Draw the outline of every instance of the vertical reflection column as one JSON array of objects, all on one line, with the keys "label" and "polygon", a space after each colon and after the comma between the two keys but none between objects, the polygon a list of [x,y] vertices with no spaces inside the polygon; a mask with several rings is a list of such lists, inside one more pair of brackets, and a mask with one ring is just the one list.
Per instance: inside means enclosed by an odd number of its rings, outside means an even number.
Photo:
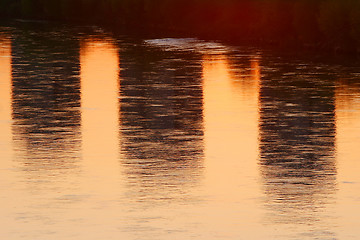
[{"label": "vertical reflection column", "polygon": [[12,188],[11,194],[13,207],[11,217],[7,221],[11,223],[8,230],[12,235],[8,238],[15,239],[21,237],[30,239],[51,238],[51,234],[64,232],[62,223],[72,218],[70,214],[59,209],[69,209],[78,200],[74,197],[77,192],[81,141],[80,124],[81,124],[80,107],[79,51],[79,42],[71,33],[60,27],[50,27],[45,24],[24,24],[13,30],[12,46],[12,128],[14,151],[14,161],[18,175],[15,182],[17,188]]},{"label": "vertical reflection column", "polygon": [[14,34],[12,45],[12,99],[13,137],[16,154],[16,159],[22,163],[25,171],[29,176],[37,178],[41,176],[52,178],[60,174],[63,178],[65,172],[75,169],[79,156],[80,140],[80,82],[78,77],[79,67],[79,50],[78,41],[69,34],[59,29],[51,29],[44,27],[43,29],[34,31],[25,28],[17,30]]},{"label": "vertical reflection column", "polygon": [[[206,137],[207,155],[222,159],[243,165],[248,163],[247,167],[252,167],[252,172],[256,171],[254,161],[248,161],[257,158],[257,121],[258,119],[257,106],[259,74],[259,65],[257,59],[251,60],[247,57],[236,61],[240,62],[231,61],[224,55],[205,55],[203,63],[204,93],[204,97],[206,129]],[[219,169],[226,170],[232,170],[226,168],[229,166],[218,161],[214,162],[210,162],[208,167],[218,169],[212,173],[220,175],[208,176],[213,178],[214,186],[218,185],[220,179],[224,179],[223,172]]]},{"label": "vertical reflection column", "polygon": [[351,68],[339,73],[341,79],[337,82],[336,91],[336,105],[337,143],[337,156],[338,178],[339,185],[338,200],[338,210],[340,228],[339,239],[356,239],[360,234],[360,229],[356,226],[360,220],[360,206],[359,202],[360,184],[360,153],[359,149],[360,137],[360,84],[358,76],[348,75],[350,73],[352,74],[360,69],[356,68]]},{"label": "vertical reflection column", "polygon": [[193,193],[199,183],[202,175],[203,153],[203,99],[201,77],[201,63],[198,55],[188,52],[168,52],[153,48],[131,44],[123,47],[121,66],[121,94],[120,103],[121,125],[121,147],[122,157],[121,162],[126,180],[126,191],[124,192],[127,202],[129,216],[126,219],[126,224],[122,226],[123,231],[139,238],[146,239],[157,238],[161,239],[193,227],[189,221],[193,213],[188,211],[185,206],[196,202],[196,198]]},{"label": "vertical reflection column", "polygon": [[0,168],[2,169],[10,166],[11,162],[12,148],[11,143],[12,139],[11,128],[11,42],[8,35],[0,34],[0,151],[1,155]]},{"label": "vertical reflection column", "polygon": [[[216,229],[232,234],[232,238],[240,238],[240,232],[245,236],[249,235],[249,231],[255,232],[253,227],[260,215],[259,209],[255,200],[259,193],[255,179],[257,175],[258,137],[258,87],[260,79],[260,69],[258,56],[250,54],[239,57],[231,54],[215,55],[205,55],[203,59],[204,101],[206,161],[206,192],[214,202],[210,205],[209,216],[203,221],[210,221],[211,230]],[[245,223],[243,216],[247,216]],[[217,212],[213,209],[222,209]]]},{"label": "vertical reflection column", "polygon": [[96,188],[98,192],[103,192],[101,196],[105,197],[107,193],[111,193],[114,189],[109,185],[113,179],[118,177],[118,156],[119,152],[118,147],[118,135],[119,129],[118,125],[119,117],[118,119],[119,73],[119,62],[118,49],[113,40],[104,36],[95,36],[82,39],[80,60],[81,64],[81,95],[82,117],[82,129],[83,165],[89,175],[88,180],[94,180],[86,183],[86,188]]},{"label": "vertical reflection column", "polygon": [[[198,56],[188,53],[180,53],[174,57],[175,53],[135,46],[123,53],[124,57],[122,64],[121,98],[120,100],[121,112],[122,152],[124,156],[123,163],[126,171],[129,175],[129,179],[133,179],[132,184],[139,184],[135,191],[140,191],[144,188],[157,192],[167,193],[179,188],[179,194],[187,183],[191,184],[197,181],[202,164],[203,150],[202,142],[203,132],[203,119],[201,79],[201,66]],[[160,196],[146,194],[151,198],[156,198]],[[173,190],[169,189],[169,185],[173,187]]]},{"label": "vertical reflection column", "polygon": [[304,65],[299,68],[299,64],[281,63],[272,68],[273,61],[268,63],[269,70],[264,73],[266,77],[262,78],[259,98],[260,106],[260,121],[259,125],[260,135],[260,168],[263,179],[264,189],[267,198],[265,203],[269,211],[265,223],[279,227],[279,234],[295,235],[296,239],[303,234],[308,234],[312,237],[334,237],[333,219],[331,213],[327,211],[336,188],[335,141],[336,130],[335,125],[335,105],[334,83],[325,75],[319,74],[320,70]]},{"label": "vertical reflection column", "polygon": [[[14,198],[12,194],[11,194],[14,188],[15,177],[16,173],[10,170],[13,166],[13,151],[11,125],[11,75],[11,41],[9,35],[0,33],[0,174],[1,178],[0,185],[0,204],[2,207],[2,212],[0,218],[0,223],[3,229],[9,229],[9,218],[11,218]],[[7,237],[4,233],[4,238]],[[2,31],[1,27],[0,31]]]}]

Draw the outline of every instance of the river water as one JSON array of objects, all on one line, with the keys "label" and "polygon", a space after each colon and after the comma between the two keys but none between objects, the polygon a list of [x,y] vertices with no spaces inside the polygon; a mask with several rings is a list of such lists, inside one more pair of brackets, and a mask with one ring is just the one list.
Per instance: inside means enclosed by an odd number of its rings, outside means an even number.
[{"label": "river water", "polygon": [[121,35],[115,36],[97,27],[74,27],[44,24],[15,23],[0,27],[0,172],[1,239],[26,239],[37,240],[60,239],[74,240],[123,239],[157,240],[170,239],[360,239],[360,65],[350,61],[338,61],[286,54],[255,48],[234,46],[189,38],[144,38]]}]

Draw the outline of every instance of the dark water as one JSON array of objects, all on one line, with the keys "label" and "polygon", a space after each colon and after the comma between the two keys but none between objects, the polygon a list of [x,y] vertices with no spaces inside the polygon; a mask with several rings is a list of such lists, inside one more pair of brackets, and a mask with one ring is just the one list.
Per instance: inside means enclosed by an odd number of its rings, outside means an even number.
[{"label": "dark water", "polygon": [[97,27],[74,27],[44,24],[15,23],[0,27],[0,150],[1,161],[0,202],[3,210],[0,219],[3,226],[0,235],[2,239],[359,239],[360,231],[357,226],[360,221],[360,155],[358,149],[360,138],[360,68],[356,62],[303,57],[256,48],[231,46],[220,43],[186,38],[145,39],[121,35],[115,36]]}]

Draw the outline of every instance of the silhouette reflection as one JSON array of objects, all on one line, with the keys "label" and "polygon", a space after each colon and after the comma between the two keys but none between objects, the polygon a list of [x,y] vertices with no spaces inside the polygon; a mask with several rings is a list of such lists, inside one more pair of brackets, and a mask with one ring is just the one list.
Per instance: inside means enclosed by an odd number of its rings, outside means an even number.
[{"label": "silhouette reflection", "polygon": [[[131,184],[139,185],[135,189],[138,198],[174,199],[173,195],[183,193],[184,186],[193,185],[197,180],[201,172],[203,153],[203,110],[201,70],[201,60],[199,55],[186,52],[171,52],[163,51],[156,47],[141,45],[128,46],[124,43],[122,48],[120,66],[121,66],[120,101],[121,142],[122,152],[124,156],[122,162],[126,173]],[[152,191],[152,196],[143,189]]]},{"label": "silhouette reflection", "polygon": [[45,26],[37,26],[36,30],[28,30],[26,26],[18,29],[14,32],[12,43],[12,102],[13,136],[17,157],[23,164],[24,169],[29,173],[41,171],[45,174],[55,176],[74,168],[79,157],[79,151],[81,147],[80,132],[80,124],[81,120],[80,109],[79,49],[79,43],[73,36],[60,28],[50,30]]},{"label": "silhouette reflection", "polygon": [[[274,224],[304,224],[320,228],[315,230],[331,229],[330,225],[331,217],[323,218],[321,214],[330,203],[336,188],[335,141],[336,128],[335,123],[335,101],[334,82],[325,74],[321,74],[323,69],[317,68],[290,61],[288,64],[275,65],[270,61],[264,64],[266,67],[263,72],[266,76],[261,80],[260,93],[260,119],[259,128],[261,173],[264,181],[265,192],[267,196],[266,204],[271,211],[268,221]],[[332,232],[324,233],[332,236]],[[321,219],[317,224],[312,224]]]}]

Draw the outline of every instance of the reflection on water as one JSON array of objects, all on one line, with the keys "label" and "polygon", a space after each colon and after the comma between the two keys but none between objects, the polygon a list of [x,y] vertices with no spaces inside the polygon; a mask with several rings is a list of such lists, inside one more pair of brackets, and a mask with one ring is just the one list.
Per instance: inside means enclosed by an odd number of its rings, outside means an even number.
[{"label": "reflection on water", "polygon": [[9,29],[0,27],[0,174],[1,178],[0,185],[0,203],[2,207],[2,211],[0,219],[0,222],[3,228],[7,226],[4,222],[9,221],[13,216],[13,212],[10,207],[10,203],[14,201],[14,194],[9,194],[9,189],[13,189],[15,180],[15,172],[8,170],[13,168],[13,153],[11,125],[11,35]]},{"label": "reflection on water", "polygon": [[[80,145],[80,123],[81,119],[80,112],[80,81],[78,77],[79,67],[79,49],[78,42],[58,32],[38,32],[30,30],[24,30],[20,32],[15,32],[12,43],[12,100],[13,134],[16,151],[19,161],[22,161],[27,172],[49,171],[49,175],[60,174],[72,168],[79,157],[78,152]],[[61,51],[65,47],[67,51]],[[57,174],[55,169],[60,170]]]},{"label": "reflection on water", "polygon": [[81,94],[82,120],[81,124],[82,134],[82,156],[84,168],[87,174],[93,176],[92,183],[88,182],[85,185],[91,188],[95,188],[99,191],[106,193],[111,192],[112,183],[118,174],[118,164],[119,146],[118,139],[119,135],[118,131],[119,125],[118,121],[119,75],[119,61],[118,50],[116,44],[112,38],[100,34],[81,38],[81,53],[80,57],[81,67]]},{"label": "reflection on water", "polygon": [[260,71],[258,55],[250,51],[245,51],[240,55],[226,51],[220,54],[216,51],[203,55],[204,107],[205,135],[205,157],[204,195],[208,196],[205,206],[206,217],[200,212],[197,220],[202,223],[203,231],[207,233],[203,239],[266,239],[266,233],[261,231],[255,231],[259,226],[262,213],[259,208],[258,199],[260,193],[257,181],[257,166],[258,146],[257,142],[258,130],[258,89]]},{"label": "reflection on water", "polygon": [[163,198],[171,198],[172,193],[180,194],[181,188],[195,180],[199,173],[193,172],[201,169],[203,154],[203,125],[201,75],[201,65],[197,56],[187,55],[178,55],[174,58],[173,53],[168,53],[157,50],[150,50],[143,47],[127,49],[121,53],[122,59],[121,64],[120,111],[122,142],[122,152],[126,158],[121,161],[132,184],[139,184],[137,191],[145,190],[150,192],[143,192],[143,197],[156,198],[156,194],[149,190],[166,188]]},{"label": "reflection on water", "polygon": [[[9,34],[5,34],[5,30],[1,29],[0,28],[0,32],[4,31],[4,33],[0,33],[0,95],[1,99],[0,104],[0,148],[3,155],[2,155],[5,162],[9,162],[7,160],[11,158],[11,138],[12,138],[10,125],[11,113],[11,40]],[[4,162],[1,163],[4,164]]]},{"label": "reflection on water", "polygon": [[[289,63],[283,66],[277,66],[275,71],[265,72],[265,77],[261,80],[260,99],[260,157],[261,171],[264,181],[265,192],[269,198],[266,204],[272,210],[268,220],[272,224],[276,223],[289,224],[306,224],[311,226],[312,231],[324,231],[324,237],[328,235],[333,236],[333,229],[328,233],[332,216],[325,218],[320,213],[331,203],[336,187],[335,140],[335,103],[334,82],[318,73],[322,70],[317,69],[315,73],[311,67],[305,66],[300,70],[296,69],[299,65]],[[320,232],[315,232],[314,236]]]},{"label": "reflection on water", "polygon": [[357,239],[360,235],[356,225],[360,221],[359,174],[359,155],[357,149],[360,133],[360,102],[359,67],[354,64],[350,66],[279,57],[259,49],[226,46],[220,43],[186,39],[159,39],[143,40],[122,36],[114,37],[99,28],[91,27],[77,28],[18,23],[12,28],[0,28],[0,172],[2,176],[0,202],[4,209],[0,218],[5,239],[155,239],[214,239]]},{"label": "reflection on water", "polygon": [[346,74],[339,74],[339,80],[336,85],[336,116],[337,134],[336,138],[337,142],[337,151],[338,179],[339,185],[337,210],[342,213],[339,218],[341,235],[346,239],[357,239],[360,235],[360,230],[357,226],[360,217],[349,218],[349,216],[359,215],[360,211],[360,197],[359,193],[360,185],[360,176],[359,172],[360,166],[360,153],[357,149],[360,141],[360,83],[359,81],[360,71],[359,67],[347,69]]},{"label": "reflection on water", "polygon": [[45,227],[41,228],[37,226],[47,226],[60,222],[56,215],[57,209],[63,207],[74,200],[68,193],[76,192],[77,175],[79,171],[81,140],[80,123],[81,125],[80,104],[79,53],[79,45],[77,40],[64,30],[58,29],[50,30],[45,28],[41,31],[25,28],[23,29],[14,29],[11,42],[12,70],[12,138],[14,150],[14,163],[20,179],[16,179],[13,188],[15,200],[11,204],[14,214],[7,224],[13,235],[9,238],[13,238],[22,231],[21,237],[31,239],[51,235],[52,231]]},{"label": "reflection on water", "polygon": [[[198,200],[192,194],[202,174],[203,156],[203,100],[201,72],[201,63],[198,55],[162,51],[156,48],[148,48],[143,46],[129,47],[123,46],[121,50],[120,110],[121,154],[122,154],[121,165],[126,178],[127,187],[124,196],[128,199],[127,203],[133,206],[126,223],[121,229],[143,239],[151,239],[156,235],[158,239],[166,239],[172,232],[182,228],[183,222],[176,220],[171,220],[173,216],[169,214],[183,204],[192,205]],[[142,229],[143,233],[139,233],[136,229]]]}]

